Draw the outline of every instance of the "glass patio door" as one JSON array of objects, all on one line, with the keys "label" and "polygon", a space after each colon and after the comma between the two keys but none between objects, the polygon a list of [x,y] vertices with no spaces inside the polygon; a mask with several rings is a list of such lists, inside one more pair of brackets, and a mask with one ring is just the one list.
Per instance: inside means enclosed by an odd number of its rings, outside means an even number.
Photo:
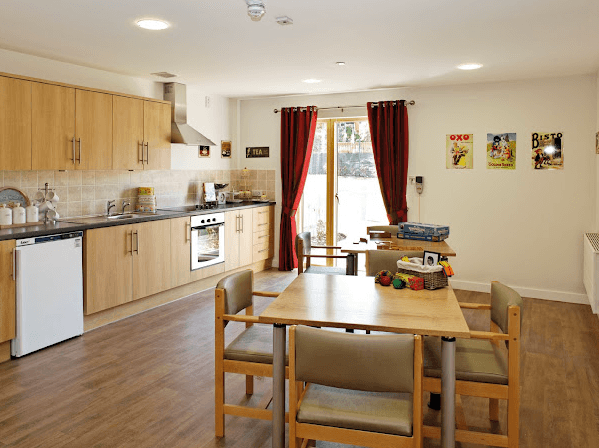
[{"label": "glass patio door", "polygon": [[[387,223],[386,214],[381,195],[374,161],[367,117],[353,118],[318,120],[311,160],[302,200],[299,228],[312,233],[312,245],[340,246],[351,243],[366,235],[366,226]],[[334,260],[326,259],[327,265],[334,265]],[[360,265],[364,264],[364,257],[360,257]]]}]

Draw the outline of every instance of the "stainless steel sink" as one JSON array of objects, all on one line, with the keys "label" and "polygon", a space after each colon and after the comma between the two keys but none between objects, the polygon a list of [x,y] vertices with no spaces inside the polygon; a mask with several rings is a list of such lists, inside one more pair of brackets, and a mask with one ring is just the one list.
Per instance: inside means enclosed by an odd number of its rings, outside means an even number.
[{"label": "stainless steel sink", "polygon": [[132,214],[124,214],[122,215],[112,215],[105,217],[108,219],[113,220],[130,219],[138,217],[142,215]]}]

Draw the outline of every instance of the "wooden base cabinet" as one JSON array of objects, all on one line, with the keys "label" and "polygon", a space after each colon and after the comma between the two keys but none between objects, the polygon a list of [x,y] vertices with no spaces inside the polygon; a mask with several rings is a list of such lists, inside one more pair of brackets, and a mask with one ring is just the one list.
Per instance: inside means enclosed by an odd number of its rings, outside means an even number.
[{"label": "wooden base cabinet", "polygon": [[243,210],[225,212],[225,264],[224,269],[227,271],[243,266],[251,264],[253,256],[253,229],[252,222],[253,216],[252,209],[241,209]]},{"label": "wooden base cabinet", "polygon": [[191,248],[191,217],[182,217],[178,218],[170,219],[171,243],[171,283],[172,287],[180,286],[191,282],[191,258],[190,254]]},{"label": "wooden base cabinet", "polygon": [[0,241],[0,343],[10,340],[15,338],[16,311],[15,282],[13,273],[14,265],[14,251],[16,244],[16,240],[8,240],[4,241]]},{"label": "wooden base cabinet", "polygon": [[274,206],[270,206],[266,207],[253,208],[253,242],[252,261],[255,262],[274,257]]},{"label": "wooden base cabinet", "polygon": [[84,314],[87,315],[123,304],[133,300],[132,268],[133,264],[133,234],[135,225],[121,225],[111,227],[87,230],[84,239]]},{"label": "wooden base cabinet", "polygon": [[88,315],[157,293],[171,288],[171,233],[169,219],[128,225],[124,225],[88,230],[85,235],[84,252],[84,314]]}]

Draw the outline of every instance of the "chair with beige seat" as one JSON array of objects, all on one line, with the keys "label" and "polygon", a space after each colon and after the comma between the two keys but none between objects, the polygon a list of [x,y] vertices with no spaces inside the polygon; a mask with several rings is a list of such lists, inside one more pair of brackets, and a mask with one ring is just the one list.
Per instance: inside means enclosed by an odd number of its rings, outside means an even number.
[{"label": "chair with beige seat", "polygon": [[[499,399],[507,400],[508,419],[506,435],[469,431],[462,410],[457,406],[456,416],[462,416],[458,421],[458,429],[456,433],[456,441],[494,446],[514,448],[518,447],[519,431],[519,393],[521,314],[523,303],[522,299],[516,291],[498,282],[491,282],[491,304],[459,303],[463,309],[484,310],[491,310],[490,332],[482,331],[470,331],[470,339],[457,339],[455,360],[456,380],[456,394],[461,395],[489,398],[489,412],[490,420],[499,421]],[[434,393],[441,393],[441,340],[436,337],[424,337],[424,390]],[[425,437],[439,438],[440,434],[439,428],[425,426],[424,431]],[[506,355],[500,346],[500,341],[504,341],[508,349]]]},{"label": "chair with beige seat", "polygon": [[290,378],[289,387],[289,426],[290,448],[306,447],[312,439],[370,447],[422,447],[422,340],[420,336],[392,334],[384,335],[362,335],[342,333],[302,326],[290,328],[289,339]]},{"label": "chair with beige seat", "polygon": [[[276,297],[280,293],[253,291],[253,271],[245,270],[225,277],[218,282],[215,292],[215,432],[217,437],[223,437],[225,433],[224,428],[224,418],[226,414],[269,420],[272,418],[272,411],[266,409],[273,394],[266,394],[257,407],[225,404],[225,372],[241,374],[246,375],[246,395],[253,395],[253,376],[272,377],[273,347],[272,325],[255,325],[258,321],[258,317],[253,315],[253,296]],[[229,345],[225,347],[225,328],[230,321],[244,322],[246,327]],[[245,315],[237,314],[245,309]],[[286,366],[286,378],[289,370]]]},{"label": "chair with beige seat", "polygon": [[381,270],[388,270],[393,273],[397,272],[397,261],[404,256],[413,257],[422,257],[423,253],[422,251],[409,251],[387,250],[366,250],[366,276],[373,276]]},{"label": "chair with beige seat", "polygon": [[[341,246],[311,246],[311,232],[303,232],[296,235],[295,245],[298,262],[298,275],[304,272],[309,273],[340,275],[354,275],[354,265],[355,255],[350,253],[345,255],[318,254],[312,254],[312,249],[341,249]],[[346,267],[312,266],[311,258],[336,259],[346,259]]]}]

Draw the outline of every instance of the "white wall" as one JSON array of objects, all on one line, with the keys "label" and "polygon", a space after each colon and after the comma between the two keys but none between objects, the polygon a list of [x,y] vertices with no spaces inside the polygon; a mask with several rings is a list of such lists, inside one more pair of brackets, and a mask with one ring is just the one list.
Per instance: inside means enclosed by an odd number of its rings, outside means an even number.
[{"label": "white wall", "polygon": [[[128,76],[91,68],[65,63],[26,54],[0,49],[0,72],[32,77],[59,82],[141,96],[162,99],[163,95],[162,83],[154,82],[150,80]],[[171,169],[200,170],[228,169],[233,167],[234,161],[220,158],[220,141],[231,139],[231,131],[231,118],[228,99],[202,90],[199,86],[187,85],[188,123],[209,138],[218,145],[211,148],[211,157],[199,159],[197,146],[172,145]],[[210,108],[205,108],[205,96],[210,96]]]},{"label": "white wall", "polygon": [[[594,134],[597,126],[598,90],[595,75],[540,80],[445,87],[402,89],[317,96],[302,96],[256,99],[240,101],[240,146],[271,146],[270,159],[246,159],[240,153],[238,163],[252,169],[276,169],[277,220],[280,216],[280,116],[272,110],[285,106],[316,105],[321,107],[362,104],[371,101],[398,99],[414,99],[417,105],[409,107],[410,151],[409,175],[424,175],[421,221],[451,225],[451,235],[448,242],[458,253],[452,263],[457,274],[453,281],[456,287],[487,291],[490,280],[499,280],[516,287],[526,296],[588,303],[582,282],[582,234],[595,225],[595,177]],[[530,139],[533,131],[564,133],[564,171],[534,171],[531,162]],[[513,171],[487,170],[485,165],[486,133],[517,132],[517,169]],[[474,133],[474,169],[469,171],[447,170],[445,166],[445,136],[452,133]],[[408,192],[409,220],[417,220],[417,194],[410,188]],[[346,110],[345,116],[366,115],[364,110]]]}]

